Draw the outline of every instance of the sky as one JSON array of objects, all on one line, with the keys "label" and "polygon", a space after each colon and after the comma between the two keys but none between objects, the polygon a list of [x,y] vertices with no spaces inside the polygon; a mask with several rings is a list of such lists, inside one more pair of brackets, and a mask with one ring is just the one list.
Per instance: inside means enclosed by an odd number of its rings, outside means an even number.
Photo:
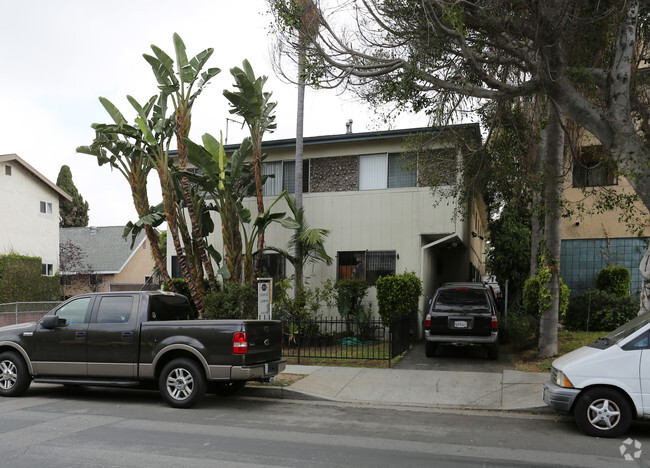
[{"label": "sky", "polygon": [[[277,130],[264,139],[295,138],[297,87],[278,79],[273,72],[270,52],[274,39],[269,30],[270,18],[265,0],[216,1],[122,0],[103,2],[84,0],[23,0],[19,2],[0,0],[4,19],[1,34],[0,62],[4,64],[0,97],[4,111],[0,113],[0,154],[16,153],[54,183],[62,165],[70,166],[75,185],[90,207],[90,226],[121,226],[137,219],[126,179],[106,166],[99,167],[95,158],[75,152],[78,146],[91,144],[94,136],[91,124],[112,122],[97,98],[103,96],[113,102],[131,122],[135,114],[125,97],[130,94],[142,103],[157,92],[155,78],[141,54],[151,52],[150,45],[155,44],[174,57],[172,37],[175,31],[183,38],[189,58],[209,47],[215,48],[208,66],[222,69],[194,104],[190,138],[198,142],[206,132],[217,136],[226,130],[226,119],[231,117],[228,103],[222,95],[224,89],[233,89],[233,79],[228,70],[248,59],[257,75],[268,75],[266,88],[277,102]],[[353,96],[332,90],[306,91],[304,137],[345,133],[345,122],[354,120],[353,131],[360,132],[389,128],[373,111]],[[427,117],[405,114],[391,124],[391,129],[427,126]],[[228,143],[239,143],[246,135],[246,129],[229,121]],[[160,202],[159,182],[153,176],[149,179],[150,203]]]}]

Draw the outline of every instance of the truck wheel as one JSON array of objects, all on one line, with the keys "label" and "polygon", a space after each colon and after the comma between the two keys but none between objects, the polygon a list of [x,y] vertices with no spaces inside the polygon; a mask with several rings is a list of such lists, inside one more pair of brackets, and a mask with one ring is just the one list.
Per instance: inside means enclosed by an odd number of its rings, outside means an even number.
[{"label": "truck wheel", "polygon": [[159,378],[159,389],[164,400],[171,406],[177,408],[189,408],[198,403],[205,393],[206,389],[206,380],[203,371],[195,361],[189,359],[181,358],[170,361],[163,369]]},{"label": "truck wheel", "polygon": [[14,352],[9,351],[0,353],[0,396],[11,397],[19,396],[25,393],[31,384],[31,380],[26,363],[21,356]]},{"label": "truck wheel", "polygon": [[236,380],[234,381],[222,382],[218,382],[214,383],[212,388],[213,392],[219,396],[226,397],[233,396],[240,392],[244,388],[246,384],[246,380]]},{"label": "truck wheel", "polygon": [[632,411],[630,405],[624,396],[618,391],[608,388],[596,388],[587,391],[580,396],[576,403],[574,411],[574,415],[577,425],[588,435],[599,437],[616,437],[621,435],[627,431],[632,421]]},{"label": "truck wheel", "polygon": [[426,357],[430,358],[435,357],[435,355],[437,347],[437,343],[428,341],[426,341],[425,344],[425,353]]}]

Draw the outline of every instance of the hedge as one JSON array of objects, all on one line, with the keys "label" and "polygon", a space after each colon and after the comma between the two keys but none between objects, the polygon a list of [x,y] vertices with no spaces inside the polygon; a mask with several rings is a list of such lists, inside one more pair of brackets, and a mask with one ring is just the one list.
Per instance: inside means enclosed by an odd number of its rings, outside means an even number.
[{"label": "hedge", "polygon": [[621,297],[629,295],[629,290],[631,282],[631,276],[630,272],[627,268],[620,266],[610,266],[601,269],[596,278],[596,285],[598,289],[615,295]]},{"label": "hedge", "polygon": [[639,304],[629,296],[620,296],[599,290],[588,290],[572,296],[563,323],[567,329],[575,331],[612,331],[638,315]]},{"label": "hedge", "polygon": [[60,278],[58,273],[54,276],[42,276],[41,271],[42,261],[40,257],[31,257],[14,254],[0,255],[0,303],[19,302],[54,301],[61,301],[60,284]]},{"label": "hedge", "polygon": [[412,318],[417,314],[419,306],[419,299],[422,293],[422,284],[420,280],[414,272],[406,273],[398,275],[381,277],[377,279],[376,285],[379,314],[382,321],[385,325],[389,325],[393,318],[411,317]]}]

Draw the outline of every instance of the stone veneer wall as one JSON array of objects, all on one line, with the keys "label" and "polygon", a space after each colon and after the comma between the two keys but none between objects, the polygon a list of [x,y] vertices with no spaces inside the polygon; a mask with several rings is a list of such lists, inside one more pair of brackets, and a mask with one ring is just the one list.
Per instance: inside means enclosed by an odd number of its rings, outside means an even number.
[{"label": "stone veneer wall", "polygon": [[310,192],[327,192],[354,191],[358,190],[359,159],[358,156],[345,156],[341,157],[336,157],[318,158],[310,159]]}]

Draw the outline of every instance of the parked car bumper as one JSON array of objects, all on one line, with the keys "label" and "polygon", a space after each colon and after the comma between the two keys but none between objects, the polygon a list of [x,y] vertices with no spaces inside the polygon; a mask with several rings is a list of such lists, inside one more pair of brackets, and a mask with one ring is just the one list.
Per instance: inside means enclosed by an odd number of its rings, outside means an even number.
[{"label": "parked car bumper", "polygon": [[425,330],[425,339],[432,342],[443,343],[473,344],[493,344],[498,342],[498,332],[493,332],[488,336],[465,336],[443,335],[433,335],[429,330]]},{"label": "parked car bumper", "polygon": [[231,374],[230,378],[233,380],[252,380],[263,379],[277,375],[286,368],[286,360],[278,360],[263,364],[251,366],[233,366],[231,369]]},{"label": "parked car bumper", "polygon": [[548,380],[543,385],[543,399],[546,404],[559,411],[568,412],[570,411],[576,398],[580,394],[580,389],[560,387],[550,380]]}]

